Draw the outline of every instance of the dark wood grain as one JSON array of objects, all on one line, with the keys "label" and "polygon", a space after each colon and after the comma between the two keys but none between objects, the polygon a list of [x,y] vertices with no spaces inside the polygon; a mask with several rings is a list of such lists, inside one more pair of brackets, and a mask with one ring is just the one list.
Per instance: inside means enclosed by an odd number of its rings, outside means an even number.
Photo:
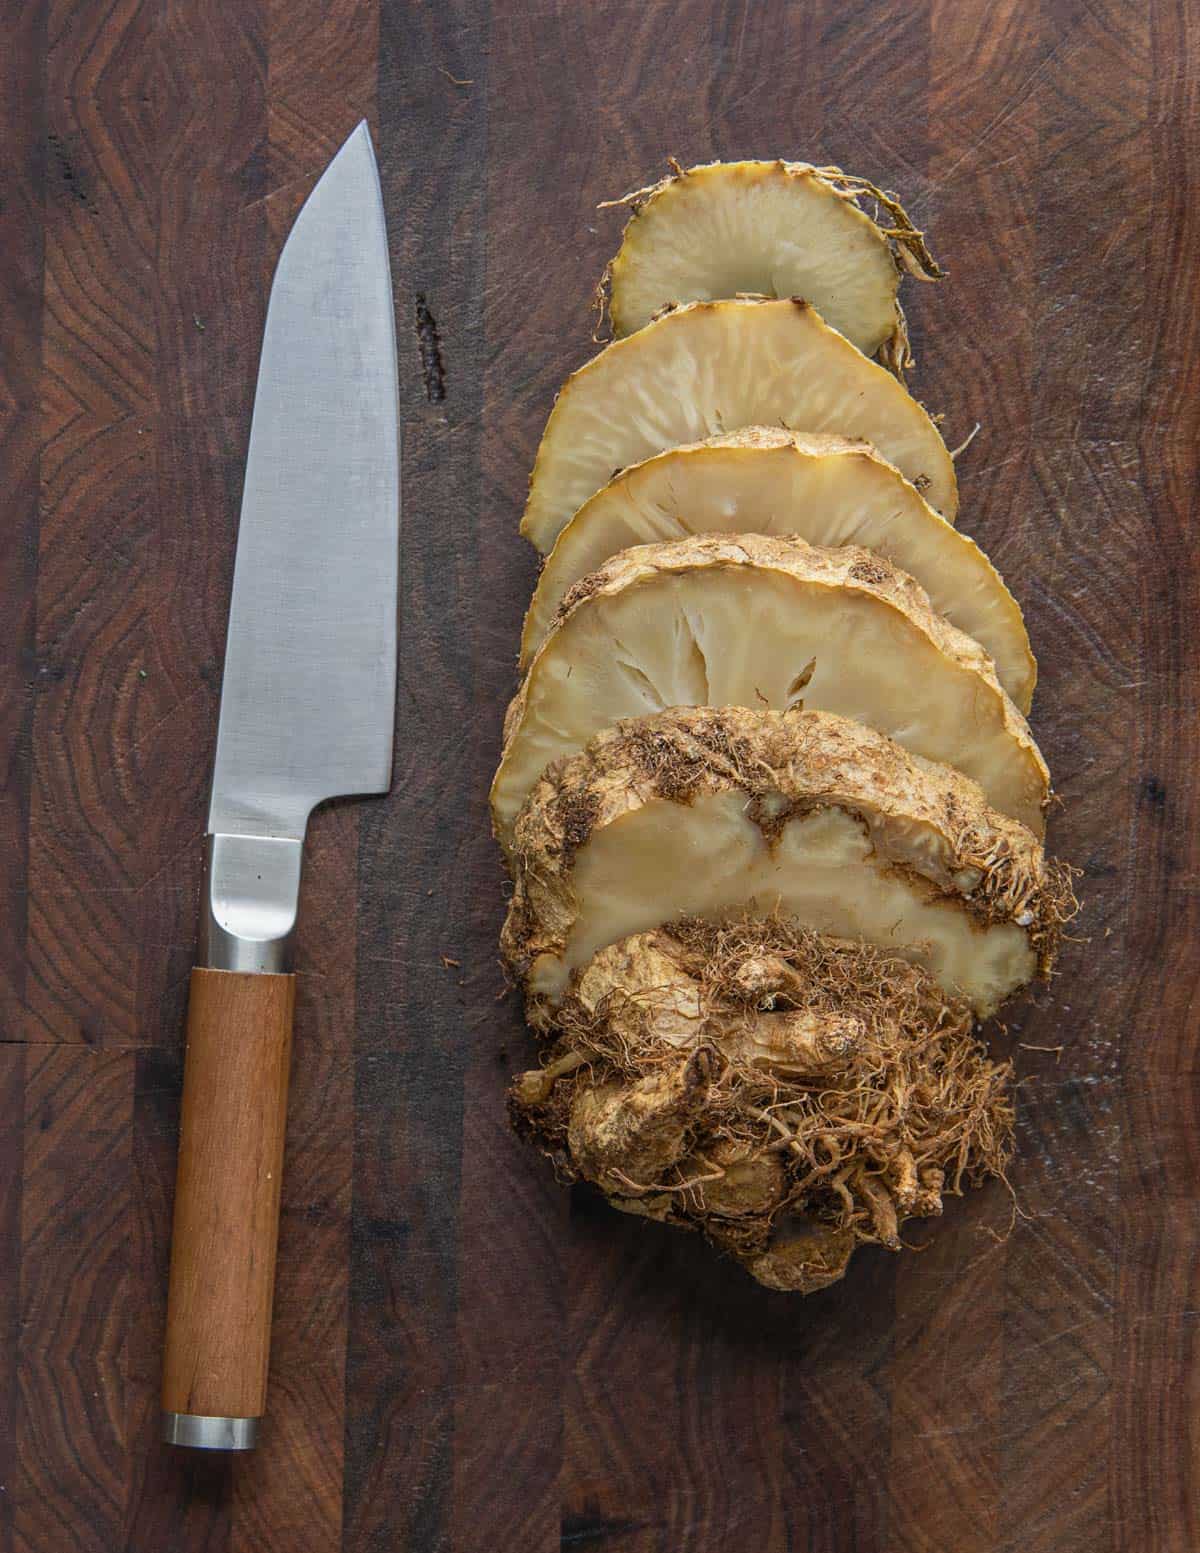
[{"label": "dark wood grain", "polygon": [[124,1379],[121,1362],[126,1333],[133,1316],[126,1274],[126,1241],[131,1212],[132,1053],[83,1049],[68,1042],[30,1044],[25,1047],[20,1255],[20,1330],[17,1347],[16,1467],[11,1488],[14,1543],[17,1548],[70,1547],[101,1552],[121,1543],[124,1489]]},{"label": "dark wood grain", "polygon": [[40,676],[35,644],[35,596],[41,441],[40,384],[44,236],[42,171],[44,147],[45,14],[32,4],[9,27],[0,66],[0,132],[8,149],[11,184],[0,206],[0,333],[5,343],[0,358],[0,465],[4,478],[4,521],[0,528],[0,657],[5,686],[0,699],[0,909],[5,930],[0,934],[0,1033],[15,1032],[21,1022],[27,975],[25,932],[27,918],[28,818],[31,755],[30,732]]},{"label": "dark wood grain", "polygon": [[110,9],[48,5],[42,199],[45,210],[41,374],[42,433],[35,617],[40,684],[32,729],[32,794],[29,814],[26,1033],[32,1039],[113,1045],[135,1039],[137,958],[124,942],[137,888],[161,863],[160,832],[171,806],[143,814],[144,783],[167,745],[155,739],[167,690],[147,658],[146,625],[157,598],[155,558],[162,541],[154,497],[160,361],[154,321],[157,200],[152,16],[140,0],[120,0]]},{"label": "dark wood grain", "polygon": [[[475,722],[477,656],[469,616],[480,526],[477,447],[480,392],[478,316],[485,228],[480,194],[485,143],[478,102],[448,80],[476,77],[484,43],[476,8],[448,2],[436,7],[384,6],[379,20],[379,134],[382,145],[405,145],[404,154],[382,160],[396,291],[402,426],[401,653],[395,786],[391,797],[361,813],[356,944],[358,1013],[347,1381],[344,1546],[368,1549],[445,1545],[452,1495],[462,1079],[470,1039],[461,1019],[465,1000],[441,962],[443,954],[471,964],[462,931],[486,875],[480,828],[484,732]],[[443,800],[451,789],[462,794],[458,813]]]},{"label": "dark wood grain", "polygon": [[[30,0],[9,9],[0,56],[0,477],[0,1553],[126,1548],[132,1553],[492,1552],[777,1553],[1193,1553],[1200,1544],[1200,1260],[1198,614],[1200,18],[1190,0],[679,1],[451,0],[238,0],[225,6],[162,0]],[[589,294],[621,222],[594,205],[660,172],[664,158],[780,153],[840,164],[901,189],[952,274],[909,297],[920,394],[956,440],[983,428],[959,464],[964,526],[994,555],[1026,610],[1042,673],[1033,720],[1056,776],[1055,847],[1081,865],[1086,909],[1059,976],[993,1033],[1022,1071],[1016,1219],[1002,1188],[954,1204],[919,1256],[862,1255],[843,1284],[800,1304],[758,1289],[692,1239],[612,1214],[588,1192],[564,1193],[506,1129],[502,1091],[530,1048],[494,958],[504,893],[485,825],[485,793],[534,563],[515,531],[527,471],[558,382],[590,352]],[[212,1460],[157,1445],[156,1422],[185,1006],[228,589],[259,338],[272,265],[307,188],[362,115],[377,134],[393,250],[404,425],[403,610],[396,785],[385,801],[334,806],[315,819],[307,863],[267,1430],[253,1460]]]},{"label": "dark wood grain", "polygon": [[0,1501],[0,1550],[10,1553],[14,1547],[14,1499],[9,1489],[18,1471],[16,1426],[21,1413],[18,1388],[21,1369],[18,1354],[21,1314],[19,1281],[13,1275],[20,1266],[20,1233],[23,1174],[24,1097],[24,1050],[17,1043],[0,1044],[0,1259],[7,1273],[0,1287],[0,1350],[4,1355],[0,1378],[0,1479],[6,1490]]}]

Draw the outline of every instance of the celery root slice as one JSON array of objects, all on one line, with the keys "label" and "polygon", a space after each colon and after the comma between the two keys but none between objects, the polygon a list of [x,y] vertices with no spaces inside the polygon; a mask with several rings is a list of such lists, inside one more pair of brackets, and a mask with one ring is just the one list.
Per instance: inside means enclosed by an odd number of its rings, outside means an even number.
[{"label": "celery root slice", "polygon": [[[620,247],[601,283],[615,336],[623,336],[645,326],[664,306],[750,294],[804,298],[859,349],[901,369],[912,361],[897,289],[903,272],[931,281],[942,275],[919,232],[894,197],[840,170],[779,159],[703,164],[673,174],[614,203],[631,209]],[[876,221],[857,201],[871,198],[885,213],[886,225]]]},{"label": "celery root slice", "polygon": [[622,718],[690,705],[786,708],[795,704],[841,714],[887,734],[915,754],[953,766],[979,783],[993,807],[1041,833],[1049,789],[1048,771],[1024,718],[1004,691],[984,650],[933,612],[921,587],[886,561],[857,546],[821,550],[792,537],[746,535],[692,538],[624,550],[569,591],[563,612],[534,657],[506,717],[504,749],[491,793],[496,833],[507,850],[520,807],[548,763],[580,750],[595,733]]},{"label": "celery root slice", "polygon": [[707,533],[795,534],[820,547],[860,544],[877,552],[924,586],[934,609],[975,640],[993,657],[999,679],[1023,713],[1029,712],[1037,671],[1019,607],[992,564],[974,542],[945,521],[902,475],[867,444],[829,435],[796,433],[769,427],[752,427],[667,450],[624,470],[588,499],[564,528],[545,562],[526,618],[521,647],[521,668],[527,667],[571,585],[627,547]]},{"label": "celery root slice", "polygon": [[544,554],[577,509],[621,469],[678,444],[756,424],[867,439],[951,522],[956,515],[957,493],[953,462],[931,417],[894,376],[825,323],[814,308],[802,302],[740,299],[692,304],[669,313],[626,338],[613,342],[566,380],[547,422],[534,466],[521,532]]},{"label": "celery root slice", "polygon": [[963,998],[983,1017],[1052,962],[1061,926],[1073,904],[1066,875],[1046,861],[1039,840],[1023,826],[989,808],[979,788],[952,769],[914,758],[890,739],[849,720],[814,711],[771,712],[725,707],[678,709],[606,728],[581,753],[551,766],[535,786],[515,830],[515,886],[502,939],[504,953],[532,999],[558,1003],[578,970],[607,945],[684,917],[783,916],[814,932],[873,945],[923,966],[950,995]]}]

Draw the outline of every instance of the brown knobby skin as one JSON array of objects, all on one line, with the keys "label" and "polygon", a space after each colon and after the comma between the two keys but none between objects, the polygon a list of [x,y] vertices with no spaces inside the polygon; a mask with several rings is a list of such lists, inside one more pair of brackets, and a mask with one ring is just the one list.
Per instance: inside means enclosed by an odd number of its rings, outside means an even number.
[{"label": "brown knobby skin", "polygon": [[852,718],[893,737],[918,756],[953,765],[983,786],[990,804],[1040,833],[1049,796],[1049,772],[1025,719],[1001,685],[988,653],[934,610],[918,582],[872,551],[860,546],[814,547],[793,534],[697,535],[624,549],[570,588],[505,717],[503,753],[491,792],[496,835],[509,852],[516,815],[543,769],[619,719],[682,705],[788,708],[796,703]]},{"label": "brown knobby skin", "polygon": [[580,754],[552,764],[534,786],[514,831],[514,888],[501,940],[506,960],[534,998],[556,1002],[576,969],[607,945],[685,914],[707,917],[781,912],[822,933],[865,939],[924,965],[982,1018],[1053,962],[1063,924],[1075,909],[1068,870],[1046,859],[1041,843],[1027,828],[989,808],[979,788],[958,772],[914,756],[890,739],[851,720],[799,708],[783,713],[732,707],[682,707],[603,730]]},{"label": "brown knobby skin", "polygon": [[573,975],[568,993],[553,1009],[535,999],[529,1013],[544,1042],[544,1066],[519,1077],[509,1094],[514,1126],[551,1158],[561,1179],[592,1181],[618,1209],[702,1232],[766,1286],[808,1294],[840,1278],[856,1245],[876,1243],[898,1251],[906,1221],[940,1215],[944,1195],[1004,1174],[1014,1132],[1009,1064],[992,1062],[973,1033],[973,1012],[920,968],[868,945],[825,937],[780,917],[710,923],[689,919],[608,945]]}]

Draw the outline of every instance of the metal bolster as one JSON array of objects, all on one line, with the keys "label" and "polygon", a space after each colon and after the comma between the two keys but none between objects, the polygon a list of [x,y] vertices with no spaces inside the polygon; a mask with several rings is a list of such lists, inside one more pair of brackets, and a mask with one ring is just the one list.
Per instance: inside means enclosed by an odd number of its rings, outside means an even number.
[{"label": "metal bolster", "polygon": [[287,973],[291,971],[300,882],[303,841],[289,838],[210,834],[207,841],[200,933],[200,964],[211,969],[251,973]]},{"label": "metal bolster", "polygon": [[198,1415],[164,1412],[162,1416],[162,1438],[164,1443],[202,1449],[225,1450],[252,1450],[257,1442],[259,1418],[255,1417],[231,1417]]}]

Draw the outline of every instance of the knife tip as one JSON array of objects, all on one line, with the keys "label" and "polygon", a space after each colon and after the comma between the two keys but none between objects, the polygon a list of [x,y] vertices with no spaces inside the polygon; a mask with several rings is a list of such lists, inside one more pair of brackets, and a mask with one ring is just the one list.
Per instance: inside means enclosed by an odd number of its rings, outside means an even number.
[{"label": "knife tip", "polygon": [[344,146],[348,146],[358,140],[364,141],[373,151],[373,142],[368,121],[365,117],[360,119],[345,141]]}]

